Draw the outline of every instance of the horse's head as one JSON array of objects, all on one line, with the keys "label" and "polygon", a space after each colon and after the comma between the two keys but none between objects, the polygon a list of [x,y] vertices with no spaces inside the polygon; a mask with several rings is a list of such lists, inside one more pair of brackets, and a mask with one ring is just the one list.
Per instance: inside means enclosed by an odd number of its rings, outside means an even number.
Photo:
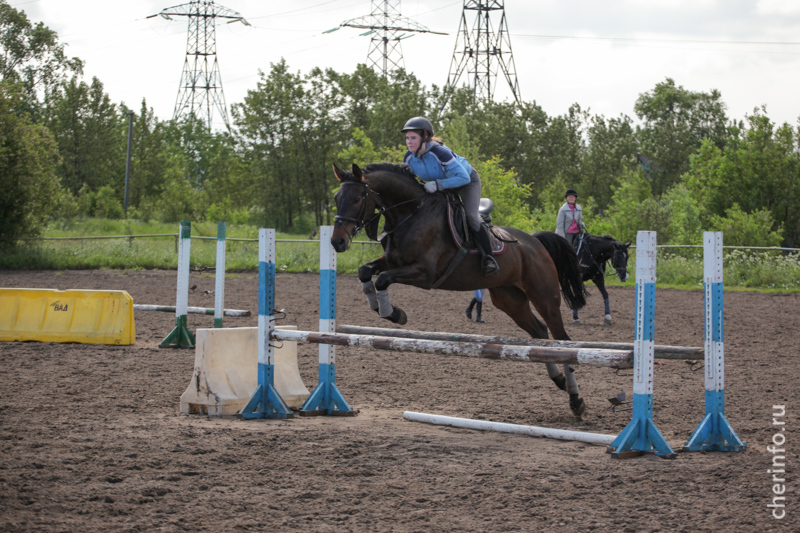
[{"label": "horse's head", "polygon": [[337,209],[337,213],[331,239],[332,247],[339,253],[346,251],[357,233],[364,228],[369,238],[377,241],[377,232],[380,215],[376,194],[369,187],[363,176],[360,168],[354,163],[352,173],[339,169],[334,163],[333,167],[334,172],[341,185],[334,197]]},{"label": "horse's head", "polygon": [[615,269],[620,280],[623,282],[627,281],[628,277],[627,267],[628,255],[628,249],[632,242],[622,243],[615,240],[613,253],[611,259],[611,264]]}]

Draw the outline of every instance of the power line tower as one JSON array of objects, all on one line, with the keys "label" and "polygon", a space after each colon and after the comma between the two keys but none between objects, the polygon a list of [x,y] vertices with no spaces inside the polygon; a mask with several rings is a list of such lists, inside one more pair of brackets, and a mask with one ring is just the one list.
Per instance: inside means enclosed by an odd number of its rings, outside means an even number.
[{"label": "power line tower", "polygon": [[440,35],[447,35],[446,33],[434,32],[412,20],[400,15],[400,0],[372,0],[372,11],[370,15],[342,22],[338,27],[324,33],[329,33],[343,27],[349,27],[369,30],[359,35],[372,37],[367,58],[369,66],[380,71],[385,78],[390,71],[405,67],[400,42],[401,40],[412,37],[417,33],[430,33]]},{"label": "power line tower", "polygon": [[172,20],[172,16],[188,16],[188,31],[186,56],[173,115],[173,121],[192,113],[211,127],[214,109],[219,113],[226,127],[230,127],[222,84],[222,80],[216,54],[215,26],[217,19],[227,19],[227,23],[236,22],[249,23],[237,12],[221,6],[216,6],[213,0],[193,0],[188,3],[166,8],[148,19],[159,15],[168,20]]},{"label": "power line tower", "polygon": [[[456,43],[447,81],[446,88],[453,89],[466,69],[469,79],[469,86],[475,96],[482,96],[492,100],[497,82],[498,68],[502,69],[503,74],[516,101],[520,103],[520,94],[503,0],[465,0]],[[467,12],[476,12],[471,31],[467,23]],[[499,17],[498,30],[493,29],[492,16],[495,20]]]}]

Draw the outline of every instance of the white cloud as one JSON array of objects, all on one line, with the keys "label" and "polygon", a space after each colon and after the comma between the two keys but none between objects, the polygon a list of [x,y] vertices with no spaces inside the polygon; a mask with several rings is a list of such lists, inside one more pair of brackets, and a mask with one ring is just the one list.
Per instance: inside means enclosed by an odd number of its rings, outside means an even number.
[{"label": "white cloud", "polygon": [[756,13],[763,15],[793,15],[800,14],[800,3],[796,0],[758,0],[756,7]]}]

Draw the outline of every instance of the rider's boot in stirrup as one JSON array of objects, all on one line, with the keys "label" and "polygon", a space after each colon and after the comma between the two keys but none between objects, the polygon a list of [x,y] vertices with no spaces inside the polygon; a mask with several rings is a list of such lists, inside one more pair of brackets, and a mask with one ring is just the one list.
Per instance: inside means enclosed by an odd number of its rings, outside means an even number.
[{"label": "rider's boot in stirrup", "polygon": [[482,224],[479,231],[475,234],[479,250],[482,256],[481,264],[484,276],[489,276],[499,272],[499,267],[496,261],[492,255],[490,240],[487,227]]}]

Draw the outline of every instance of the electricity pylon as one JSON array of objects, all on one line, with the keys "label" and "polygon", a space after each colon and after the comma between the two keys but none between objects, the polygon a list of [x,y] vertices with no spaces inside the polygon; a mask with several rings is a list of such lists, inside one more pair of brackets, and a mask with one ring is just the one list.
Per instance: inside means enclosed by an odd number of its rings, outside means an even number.
[{"label": "electricity pylon", "polygon": [[400,15],[400,0],[372,0],[372,11],[370,15],[342,22],[339,27],[324,32],[329,33],[343,27],[349,27],[369,30],[359,35],[366,36],[371,34],[371,40],[367,58],[369,66],[378,69],[385,78],[390,71],[404,68],[404,63],[400,41],[410,37],[417,33],[430,33],[440,35],[447,35],[446,33],[434,32],[412,20]]},{"label": "electricity pylon", "polygon": [[210,130],[212,125],[213,111],[217,110],[226,126],[230,127],[216,51],[215,25],[218,19],[228,19],[227,23],[236,22],[249,23],[237,12],[224,7],[214,5],[214,0],[193,0],[187,3],[166,8],[159,13],[148,18],[159,15],[168,20],[172,20],[171,16],[188,16],[188,29],[186,57],[182,73],[173,116],[173,121],[192,113],[199,119],[206,121]]},{"label": "electricity pylon", "polygon": [[[465,70],[469,76],[468,85],[476,97],[493,98],[498,76],[498,68],[502,69],[503,74],[516,101],[520,103],[520,94],[503,1],[491,0],[465,0],[456,43],[447,81],[446,88],[453,90]],[[467,24],[467,11],[476,12],[471,31]],[[492,24],[492,14],[496,20],[499,14],[499,25],[496,32]]]}]

